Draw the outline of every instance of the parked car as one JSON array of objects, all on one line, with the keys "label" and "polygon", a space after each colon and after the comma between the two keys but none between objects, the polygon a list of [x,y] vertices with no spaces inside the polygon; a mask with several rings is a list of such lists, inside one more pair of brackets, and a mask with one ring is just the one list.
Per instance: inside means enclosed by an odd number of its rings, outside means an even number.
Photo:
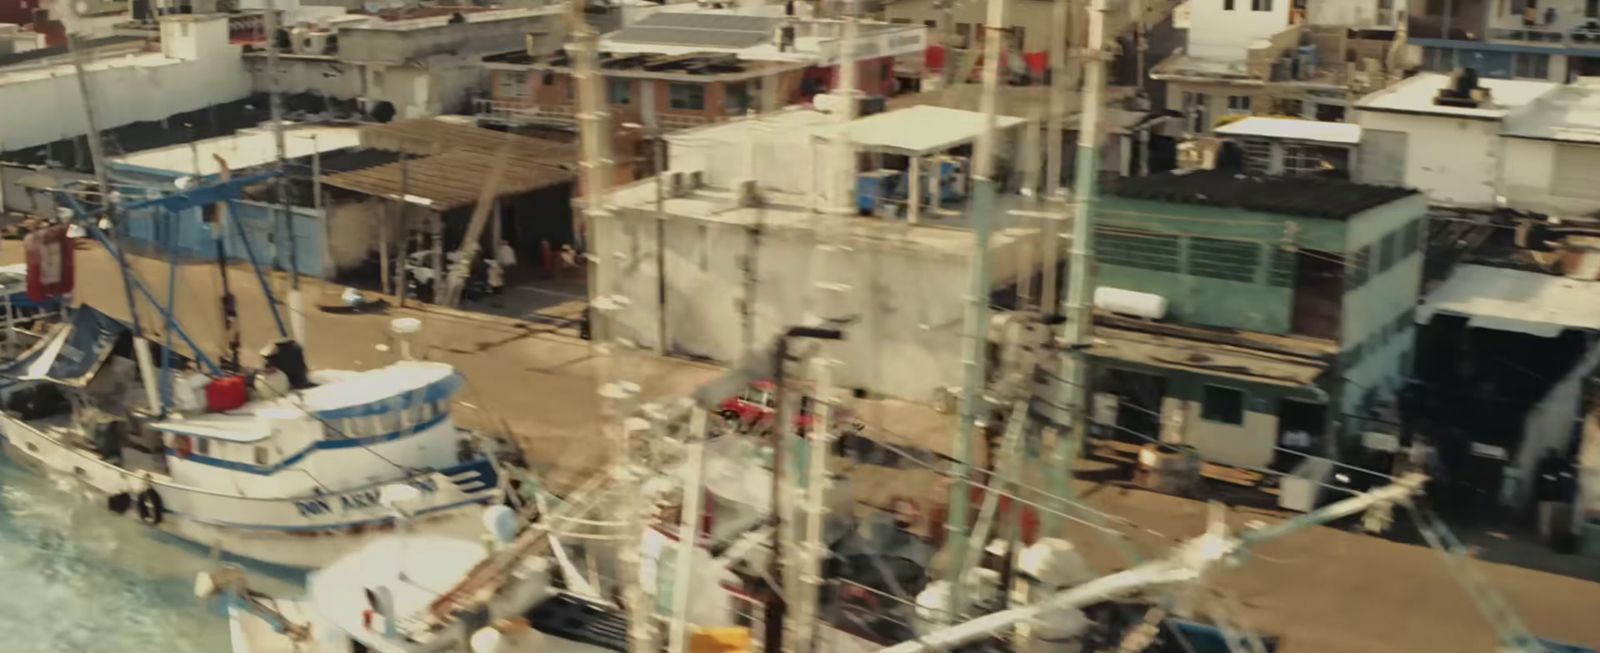
[{"label": "parked car", "polygon": [[[778,391],[773,381],[765,380],[750,384],[738,395],[724,399],[720,406],[719,415],[744,430],[769,427],[777,412]],[[847,408],[835,406],[833,413],[834,430],[835,434],[858,434],[864,427]],[[812,426],[813,414],[813,401],[809,395],[802,395],[795,421],[796,432],[803,434]]]}]

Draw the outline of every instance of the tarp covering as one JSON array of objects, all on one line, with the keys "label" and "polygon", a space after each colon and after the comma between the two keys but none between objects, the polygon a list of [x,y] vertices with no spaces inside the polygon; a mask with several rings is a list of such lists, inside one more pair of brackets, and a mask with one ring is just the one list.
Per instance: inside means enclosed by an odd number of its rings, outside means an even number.
[{"label": "tarp covering", "polygon": [[43,380],[74,387],[84,387],[112,353],[117,343],[129,330],[124,324],[89,306],[82,306],[75,311],[72,318],[23,354],[0,369],[0,377],[17,380]]}]

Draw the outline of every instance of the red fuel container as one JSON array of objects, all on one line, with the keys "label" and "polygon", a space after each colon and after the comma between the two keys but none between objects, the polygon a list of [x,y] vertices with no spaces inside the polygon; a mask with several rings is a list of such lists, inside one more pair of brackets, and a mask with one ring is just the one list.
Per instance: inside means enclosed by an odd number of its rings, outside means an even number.
[{"label": "red fuel container", "polygon": [[222,412],[234,409],[244,405],[249,399],[244,377],[235,375],[216,379],[207,384],[205,392],[208,410],[212,412]]}]

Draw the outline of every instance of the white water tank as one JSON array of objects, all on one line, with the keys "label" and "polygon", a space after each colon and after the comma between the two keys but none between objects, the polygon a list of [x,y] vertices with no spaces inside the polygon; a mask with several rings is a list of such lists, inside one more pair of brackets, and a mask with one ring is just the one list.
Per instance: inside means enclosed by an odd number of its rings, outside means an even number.
[{"label": "white water tank", "polygon": [[1155,294],[1111,287],[1102,286],[1095,289],[1093,303],[1096,308],[1120,314],[1155,320],[1163,319],[1168,309],[1168,302],[1165,297]]}]

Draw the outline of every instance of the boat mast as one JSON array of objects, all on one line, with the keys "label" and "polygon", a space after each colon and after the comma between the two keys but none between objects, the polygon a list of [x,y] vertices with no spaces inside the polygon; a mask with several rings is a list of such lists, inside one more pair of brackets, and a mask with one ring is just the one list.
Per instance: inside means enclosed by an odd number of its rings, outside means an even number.
[{"label": "boat mast", "polygon": [[970,208],[974,247],[971,257],[969,303],[964,328],[965,348],[960,430],[954,448],[947,542],[950,554],[947,575],[950,585],[950,601],[942,622],[958,620],[966,607],[966,594],[961,561],[965,561],[970,507],[970,475],[975,442],[984,423],[984,393],[987,375],[986,367],[990,274],[990,241],[996,190],[993,177],[995,146],[996,108],[999,78],[1000,42],[1004,37],[1005,0],[988,0],[984,30],[983,90],[979,109],[984,115],[984,127],[977,139],[973,159],[973,196]]},{"label": "boat mast", "polygon": [[1086,437],[1089,390],[1088,358],[1085,352],[1092,335],[1092,222],[1099,160],[1098,151],[1105,74],[1104,29],[1107,0],[1091,0],[1084,56],[1084,89],[1076,155],[1073,204],[1070,216],[1072,228],[1066,308],[1067,316],[1062,340],[1066,346],[1068,374],[1061,389],[1067,393],[1066,404],[1071,422],[1070,430],[1054,449],[1051,474],[1053,495],[1064,498],[1071,496],[1072,467]]},{"label": "boat mast", "polygon": [[[87,140],[99,198],[97,212],[109,226],[105,238],[114,239],[117,227],[115,195],[110,185],[92,90],[85,69],[85,54],[79,46],[76,35],[69,29],[66,38],[87,125]],[[133,294],[133,274],[121,247],[113,247],[122,283],[124,298],[129,310],[135,356],[151,412],[159,413],[162,409],[158,384],[148,340],[144,336],[138,307]],[[170,329],[172,319],[170,315],[165,315]],[[90,229],[98,229],[92,223]]]},{"label": "boat mast", "polygon": [[[306,333],[300,285],[295,219],[287,187],[286,166],[287,155],[283,121],[283,109],[278,76],[279,47],[278,42],[279,20],[275,0],[265,0],[263,22],[267,38],[267,90],[269,98],[269,116],[276,155],[276,174],[273,181],[276,204],[284,222],[289,244],[290,282],[289,300],[290,320],[293,338],[304,346]],[[269,292],[268,301],[272,301]]]}]

